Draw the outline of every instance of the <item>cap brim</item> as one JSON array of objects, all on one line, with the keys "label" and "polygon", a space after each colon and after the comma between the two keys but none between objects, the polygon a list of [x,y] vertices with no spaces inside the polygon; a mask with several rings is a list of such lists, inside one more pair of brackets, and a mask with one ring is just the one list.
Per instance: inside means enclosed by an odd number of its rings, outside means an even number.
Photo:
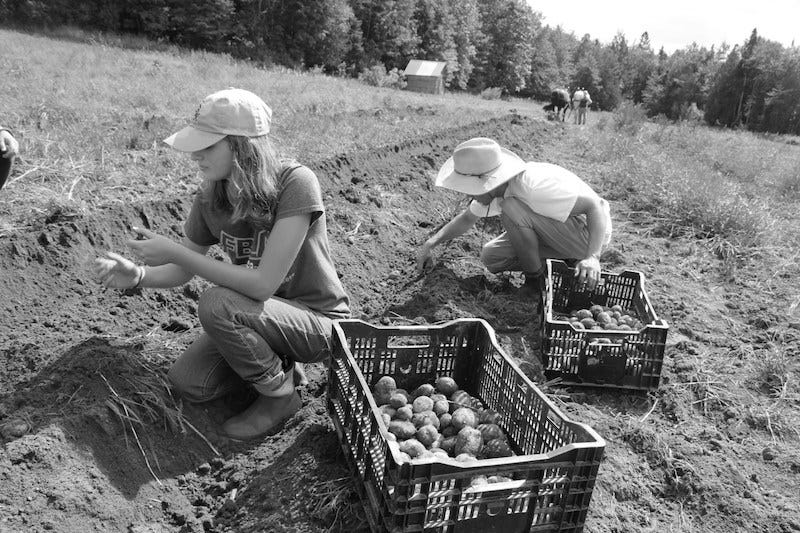
[{"label": "cap brim", "polygon": [[218,142],[227,136],[225,134],[206,132],[198,129],[192,126],[188,126],[166,138],[163,142],[180,151],[187,152],[193,152],[202,150]]},{"label": "cap brim", "polygon": [[481,177],[461,174],[454,170],[454,160],[451,156],[441,168],[435,181],[435,185],[444,188],[469,195],[480,195],[486,193],[508,181],[525,170],[525,161],[509,150],[501,148],[503,159],[501,165],[490,173]]}]

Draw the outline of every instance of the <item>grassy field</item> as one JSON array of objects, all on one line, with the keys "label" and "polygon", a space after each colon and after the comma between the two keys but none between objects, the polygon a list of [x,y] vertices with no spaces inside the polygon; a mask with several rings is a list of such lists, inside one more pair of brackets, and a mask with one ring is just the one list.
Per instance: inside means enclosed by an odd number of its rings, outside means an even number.
[{"label": "grassy field", "polygon": [[458,94],[433,96],[367,86],[356,81],[281,69],[264,70],[226,57],[198,52],[162,52],[123,49],[101,43],[89,44],[47,38],[0,30],[0,44],[5,52],[0,60],[4,75],[0,81],[0,122],[14,130],[22,144],[22,156],[0,202],[0,213],[6,222],[20,224],[32,213],[40,213],[51,202],[63,207],[79,208],[126,199],[127,184],[133,179],[151,183],[157,196],[159,180],[188,181],[194,177],[184,156],[166,148],[160,141],[178,128],[183,127],[204,96],[231,85],[259,93],[273,109],[273,136],[286,153],[309,162],[340,153],[381,145],[517,111],[528,114],[538,109],[531,101],[491,101]]}]

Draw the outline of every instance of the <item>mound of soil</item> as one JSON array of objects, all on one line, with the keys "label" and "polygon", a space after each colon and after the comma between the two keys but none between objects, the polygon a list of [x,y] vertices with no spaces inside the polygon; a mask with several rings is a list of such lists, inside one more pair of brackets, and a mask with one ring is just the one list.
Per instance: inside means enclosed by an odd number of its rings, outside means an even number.
[{"label": "mound of soil", "polygon": [[[218,433],[220,422],[253,400],[247,393],[210,404],[192,405],[172,396],[164,375],[170,363],[199,332],[195,303],[206,284],[199,280],[174,290],[105,291],[93,281],[89,264],[104,249],[121,251],[135,224],[178,238],[191,200],[184,191],[164,191],[163,200],[148,205],[100,205],[90,213],[52,212],[41,225],[0,237],[0,428],[0,532],[153,532],[358,531],[366,529],[366,519],[325,407],[326,371],[322,364],[308,367],[310,384],[302,389],[303,408],[278,435],[247,445],[230,442]],[[714,280],[714,292],[700,279],[692,279],[679,263],[661,260],[695,245],[654,235],[624,216],[624,202],[614,202],[615,243],[604,258],[606,268],[632,268],[646,272],[651,296],[660,315],[672,325],[661,392],[656,396],[578,389],[551,389],[568,416],[591,425],[609,441],[585,530],[594,532],[705,531],[799,531],[797,446],[776,438],[752,416],[698,398],[697,386],[668,387],[672,381],[700,383],[702,356],[710,347],[733,350],[742,343],[765,344],[777,330],[788,336],[793,331],[761,294],[740,295],[748,286]],[[500,230],[491,220],[438,252],[438,262],[429,273],[417,277],[413,257],[424,239],[464,206],[464,197],[433,189],[430,178],[459,142],[474,136],[489,136],[523,156],[582,167],[562,154],[566,126],[521,116],[511,116],[398,144],[306,163],[318,173],[325,196],[333,255],[353,302],[354,316],[373,323],[427,324],[463,317],[484,317],[497,331],[503,347],[535,381],[542,382],[538,306],[520,291],[520,275],[497,276],[486,273],[478,259],[481,245]],[[730,317],[738,336],[731,336],[731,325],[708,319],[721,312]],[[716,270],[716,258],[706,255],[707,271]],[[762,322],[747,322],[755,312]],[[734,313],[730,301],[742,303]]]}]

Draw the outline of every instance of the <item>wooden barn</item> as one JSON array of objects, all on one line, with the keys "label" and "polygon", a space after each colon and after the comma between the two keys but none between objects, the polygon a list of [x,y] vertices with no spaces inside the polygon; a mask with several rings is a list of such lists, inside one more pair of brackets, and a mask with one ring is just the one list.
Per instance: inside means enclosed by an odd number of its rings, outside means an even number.
[{"label": "wooden barn", "polygon": [[404,72],[407,82],[406,90],[435,94],[444,94],[444,89],[443,72],[446,62],[419,60],[410,60]]}]

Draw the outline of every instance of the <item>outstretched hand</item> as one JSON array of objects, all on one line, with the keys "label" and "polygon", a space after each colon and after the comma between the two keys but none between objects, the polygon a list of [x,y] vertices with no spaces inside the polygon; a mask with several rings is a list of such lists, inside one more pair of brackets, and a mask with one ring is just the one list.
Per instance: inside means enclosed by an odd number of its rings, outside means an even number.
[{"label": "outstretched hand", "polygon": [[121,289],[126,289],[134,287],[140,279],[141,274],[138,266],[128,259],[112,252],[106,252],[105,256],[96,258],[93,265],[93,271],[99,282],[106,287]]},{"label": "outstretched hand", "polygon": [[133,251],[146,265],[153,266],[158,266],[174,262],[174,255],[176,248],[179,244],[166,237],[162,236],[143,228],[133,227],[132,229],[142,238],[141,240],[131,239],[126,243]]}]

